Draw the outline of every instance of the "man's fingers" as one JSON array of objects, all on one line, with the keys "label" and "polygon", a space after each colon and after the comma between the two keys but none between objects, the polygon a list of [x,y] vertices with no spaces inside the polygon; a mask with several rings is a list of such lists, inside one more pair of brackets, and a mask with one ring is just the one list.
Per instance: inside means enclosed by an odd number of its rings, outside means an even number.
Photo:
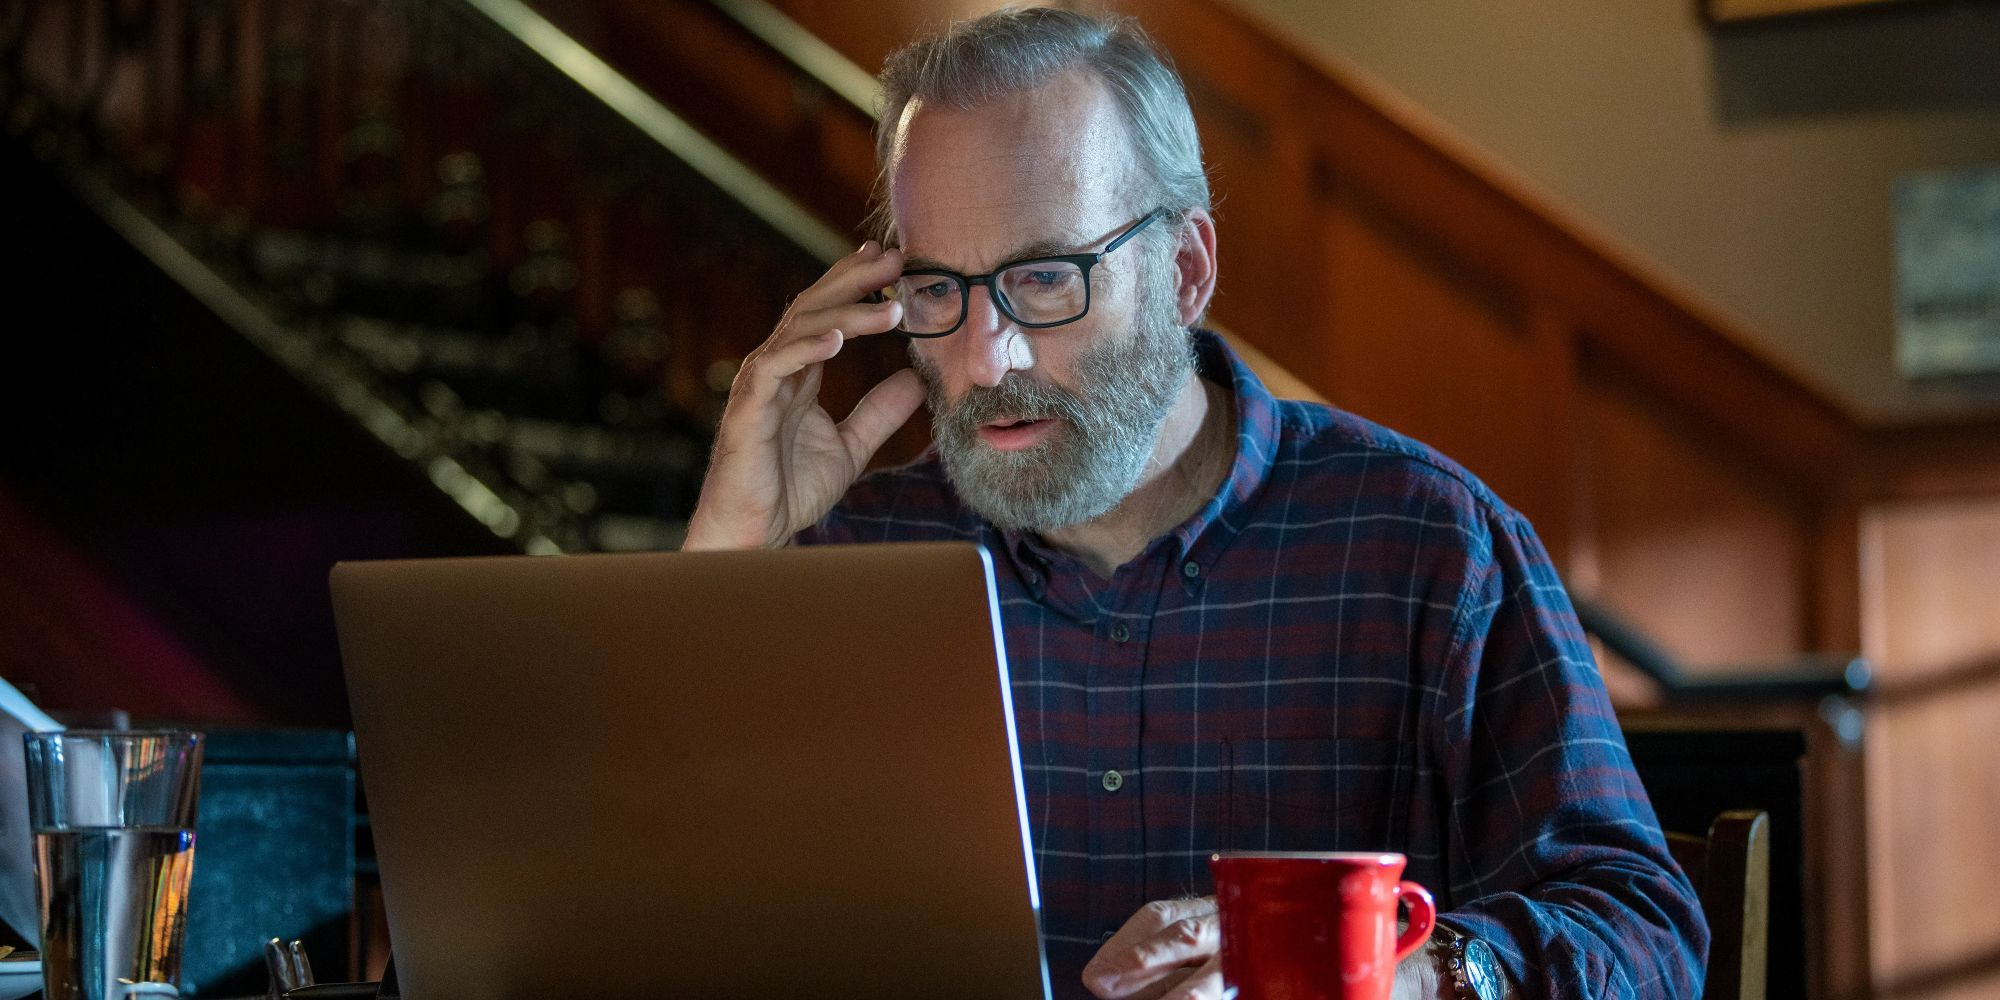
[{"label": "man's fingers", "polygon": [[902,317],[902,304],[893,300],[886,300],[878,303],[850,302],[819,309],[797,312],[786,320],[787,330],[797,336],[809,337],[829,329],[840,329],[850,337],[883,333],[895,329]]},{"label": "man's fingers", "polygon": [[1224,1000],[1224,984],[1220,966],[1220,960],[1218,956],[1210,959],[1184,979],[1162,994],[1160,1000]]},{"label": "man's fingers", "polygon": [[768,382],[789,378],[804,366],[829,360],[846,340],[854,336],[882,333],[894,329],[901,318],[901,304],[893,302],[877,303],[851,303],[790,317],[773,337],[746,358],[738,376]]},{"label": "man's fingers", "polygon": [[1185,967],[1198,965],[1214,955],[1219,946],[1213,897],[1192,899],[1160,900],[1143,907],[1104,945],[1086,966],[1083,975],[1085,985],[1094,995],[1105,998],[1145,997],[1149,987],[1154,987]]},{"label": "man's fingers", "polygon": [[813,310],[855,301],[872,292],[878,291],[893,283],[901,273],[904,258],[899,250],[883,248],[870,239],[860,249],[836,262],[823,276],[794,300],[793,309]]},{"label": "man's fingers", "polygon": [[747,359],[738,374],[738,389],[746,389],[749,399],[760,402],[775,392],[779,382],[795,374],[808,365],[827,361],[838,353],[846,337],[840,329],[829,329],[817,335],[783,343],[767,345]]},{"label": "man's fingers", "polygon": [[1199,916],[1189,916],[1173,922],[1152,937],[1141,941],[1134,948],[1136,966],[1140,969],[1166,971],[1199,962],[1215,955],[1219,948],[1218,922],[1213,914]]},{"label": "man's fingers", "polygon": [[896,301],[861,302],[860,297],[891,282],[902,264],[899,251],[879,249],[871,240],[863,249],[836,263],[820,281],[795,301],[771,338],[745,358],[731,396],[747,396],[750,401],[760,403],[776,393],[778,383],[807,367],[835,357],[844,341],[853,337],[883,333],[895,329],[902,317],[902,305]]},{"label": "man's fingers", "polygon": [[[823,364],[837,355],[848,338],[892,331],[902,316],[899,302],[861,302],[867,294],[894,282],[903,262],[901,252],[883,249],[872,242],[837,262],[789,307],[770,337],[744,359],[729,394],[686,544],[691,548],[726,548],[784,544],[794,528],[788,523],[800,509],[814,509],[813,519],[839,497],[821,495],[843,488],[836,473],[850,471],[846,455],[827,451],[830,423],[817,403]],[[871,453],[914,409],[902,380],[850,416],[852,429],[841,428],[841,451]],[[866,456],[852,463],[852,471],[865,464]]]},{"label": "man's fingers", "polygon": [[921,379],[913,369],[902,369],[869,390],[838,429],[856,468],[861,468],[896,430],[903,426],[923,403],[925,394]]}]

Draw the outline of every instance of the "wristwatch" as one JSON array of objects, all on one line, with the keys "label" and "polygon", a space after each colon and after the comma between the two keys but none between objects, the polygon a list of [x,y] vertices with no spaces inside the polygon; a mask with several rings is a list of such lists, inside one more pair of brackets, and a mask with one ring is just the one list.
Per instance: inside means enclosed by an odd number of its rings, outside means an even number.
[{"label": "wristwatch", "polygon": [[1442,946],[1440,977],[1452,984],[1457,1000],[1504,1000],[1508,993],[1505,976],[1491,947],[1478,938],[1464,934],[1442,922],[1437,922],[1433,934]]}]

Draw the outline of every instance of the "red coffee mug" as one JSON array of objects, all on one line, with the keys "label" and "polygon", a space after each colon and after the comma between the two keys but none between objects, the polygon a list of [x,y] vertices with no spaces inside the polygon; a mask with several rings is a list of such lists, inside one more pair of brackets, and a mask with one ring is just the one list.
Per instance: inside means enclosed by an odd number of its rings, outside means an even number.
[{"label": "red coffee mug", "polygon": [[[1228,852],[1210,857],[1219,907],[1222,970],[1225,983],[1236,988],[1238,1000],[1389,1000],[1396,964],[1424,943],[1435,924],[1435,905],[1429,893],[1417,883],[1399,880],[1407,859],[1396,853]],[[1397,902],[1409,905],[1408,929],[1397,935]]]}]

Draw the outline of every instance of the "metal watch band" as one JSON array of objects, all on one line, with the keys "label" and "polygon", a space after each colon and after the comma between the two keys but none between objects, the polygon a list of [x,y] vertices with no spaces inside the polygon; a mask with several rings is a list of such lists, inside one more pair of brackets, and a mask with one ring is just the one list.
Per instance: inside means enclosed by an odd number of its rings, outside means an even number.
[{"label": "metal watch band", "polygon": [[1456,1000],[1503,1000],[1504,989],[1497,964],[1490,949],[1484,943],[1440,922],[1435,929],[1446,945],[1444,974],[1451,982]]}]

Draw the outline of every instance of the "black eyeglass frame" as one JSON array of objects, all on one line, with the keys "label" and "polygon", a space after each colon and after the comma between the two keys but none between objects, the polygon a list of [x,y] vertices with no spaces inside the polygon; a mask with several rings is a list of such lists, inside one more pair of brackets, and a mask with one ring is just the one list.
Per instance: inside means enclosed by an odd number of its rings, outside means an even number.
[{"label": "black eyeglass frame", "polygon": [[[971,276],[940,268],[905,269],[898,279],[916,276],[937,276],[957,279],[961,295],[960,315],[957,323],[942,332],[917,333],[897,328],[896,333],[912,339],[935,339],[951,335],[961,328],[969,314],[971,289],[976,286],[986,286],[998,310],[1018,326],[1030,329],[1046,329],[1074,323],[1087,315],[1092,303],[1091,271],[1103,258],[1131,240],[1154,222],[1170,214],[1170,209],[1163,206],[1151,211],[1115,237],[1100,251],[1076,254],[1036,256],[1003,263],[992,272]],[[1028,322],[1015,314],[995,281],[999,274],[1024,265],[1050,262],[1067,263],[1078,267],[1084,283],[1084,301],[1082,309],[1076,315],[1060,321],[1041,323]]]}]

